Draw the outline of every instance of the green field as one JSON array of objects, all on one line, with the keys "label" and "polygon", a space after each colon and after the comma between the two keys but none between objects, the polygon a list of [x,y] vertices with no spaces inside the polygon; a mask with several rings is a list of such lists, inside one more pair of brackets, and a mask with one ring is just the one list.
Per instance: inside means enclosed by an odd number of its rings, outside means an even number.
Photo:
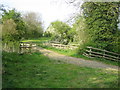
[{"label": "green field", "polygon": [[9,53],[3,52],[3,88],[118,88],[118,75],[117,71],[115,71],[105,70],[92,68],[82,67],[70,64],[62,63],[64,62],[51,60],[50,59],[44,56],[40,53],[35,53],[29,54],[29,53],[21,55],[20,55],[16,53]]}]

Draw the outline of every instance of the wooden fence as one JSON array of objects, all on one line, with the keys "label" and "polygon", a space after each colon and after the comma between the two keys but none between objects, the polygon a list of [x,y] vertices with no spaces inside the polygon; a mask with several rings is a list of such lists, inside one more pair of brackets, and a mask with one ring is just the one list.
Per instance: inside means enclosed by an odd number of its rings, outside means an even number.
[{"label": "wooden fence", "polygon": [[9,52],[17,52],[18,54],[19,50],[19,43],[15,44],[16,43],[2,43],[2,51]]},{"label": "wooden fence", "polygon": [[50,42],[44,42],[43,45],[50,46],[61,49],[71,49],[72,50],[78,48],[78,44],[65,45],[61,44],[58,42],[50,41],[52,42],[48,41]]},{"label": "wooden fence", "polygon": [[102,58],[116,61],[120,61],[120,54],[119,54],[105,50],[100,49],[91,47],[88,46],[84,54],[83,55],[90,57],[98,57]]},{"label": "wooden fence", "polygon": [[37,47],[35,46],[37,45],[30,42],[20,42],[19,51],[19,53],[22,53],[31,52],[31,50],[33,47]]}]

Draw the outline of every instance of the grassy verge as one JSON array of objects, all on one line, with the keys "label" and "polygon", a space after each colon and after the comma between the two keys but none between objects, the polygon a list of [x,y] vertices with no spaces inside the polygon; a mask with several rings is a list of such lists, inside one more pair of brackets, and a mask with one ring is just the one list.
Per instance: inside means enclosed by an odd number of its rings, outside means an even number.
[{"label": "grassy verge", "polygon": [[60,49],[48,46],[45,46],[40,44],[39,46],[46,49],[54,51],[58,53],[63,54],[69,56],[80,58],[82,58],[86,60],[90,60],[99,61],[107,64],[119,66],[118,62],[108,60],[101,58],[90,58],[83,55],[77,54],[76,50],[68,50]]},{"label": "grassy verge", "polygon": [[48,58],[39,53],[25,54],[21,55],[14,53],[9,53],[3,52],[3,67],[4,65],[3,72],[3,88],[118,88],[118,75],[116,71],[105,70],[92,68],[83,67],[77,66],[70,64],[66,64],[60,61],[51,60]]},{"label": "grassy verge", "polygon": [[30,42],[37,43],[41,43],[41,42],[50,40],[51,38],[44,37],[40,37],[42,38],[34,39],[22,40],[22,42]]}]

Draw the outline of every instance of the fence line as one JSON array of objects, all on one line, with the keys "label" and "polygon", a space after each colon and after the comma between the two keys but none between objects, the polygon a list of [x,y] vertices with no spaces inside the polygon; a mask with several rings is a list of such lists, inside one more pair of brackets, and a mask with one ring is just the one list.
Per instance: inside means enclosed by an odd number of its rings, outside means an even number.
[{"label": "fence line", "polygon": [[52,42],[48,41],[50,42],[44,42],[43,45],[50,46],[57,48],[58,48],[62,49],[60,48],[65,49],[73,49],[71,50],[78,48],[78,44],[65,45],[61,44],[59,43],[61,42],[50,41]]},{"label": "fence line", "polygon": [[2,43],[2,51],[9,52],[19,52],[19,45],[14,43],[10,44],[4,43]]},{"label": "fence line", "polygon": [[19,42],[17,45],[13,44],[9,44],[11,45],[4,43],[3,42],[2,49],[3,51],[8,52],[13,52],[22,53],[27,52],[31,52],[31,48],[35,47],[37,45],[30,42]]},{"label": "fence line", "polygon": [[20,42],[19,50],[19,54],[20,53],[30,52],[31,53],[32,48],[37,46],[36,45],[36,44],[31,43],[33,42]]},{"label": "fence line", "polygon": [[91,47],[88,46],[86,51],[85,51],[83,55],[90,57],[100,57],[106,59],[117,61],[120,61],[120,54],[119,54],[105,50],[100,49]]}]

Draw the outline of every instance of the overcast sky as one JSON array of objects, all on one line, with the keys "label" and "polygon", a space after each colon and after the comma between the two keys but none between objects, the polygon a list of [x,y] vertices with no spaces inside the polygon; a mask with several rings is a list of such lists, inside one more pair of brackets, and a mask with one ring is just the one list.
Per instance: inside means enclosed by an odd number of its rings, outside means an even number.
[{"label": "overcast sky", "polygon": [[41,14],[42,20],[44,21],[44,25],[46,29],[50,23],[56,20],[59,20],[64,21],[69,18],[69,16],[73,13],[75,13],[76,9],[77,8],[73,8],[73,6],[66,3],[65,0],[0,0],[0,4],[4,4],[5,6],[9,6],[10,8],[14,8],[21,12],[31,11],[36,12]]}]

